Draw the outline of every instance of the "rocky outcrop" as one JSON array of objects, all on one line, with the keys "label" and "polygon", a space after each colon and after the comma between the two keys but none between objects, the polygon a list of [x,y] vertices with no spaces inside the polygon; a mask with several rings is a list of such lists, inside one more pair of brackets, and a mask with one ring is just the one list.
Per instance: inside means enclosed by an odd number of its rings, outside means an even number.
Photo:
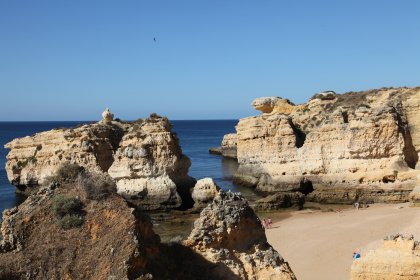
[{"label": "rocky outcrop", "polygon": [[239,167],[235,177],[237,183],[252,186],[263,192],[280,192],[299,191],[307,195],[306,200],[328,203],[351,203],[356,201],[373,202],[397,202],[408,201],[408,197],[415,185],[416,177],[420,172],[417,168],[420,150],[420,125],[418,119],[420,107],[420,88],[384,88],[363,92],[353,92],[341,95],[331,91],[317,94],[307,104],[295,105],[288,100],[277,97],[259,98],[252,102],[255,108],[262,111],[263,115],[241,119],[236,127],[237,133],[237,156]]},{"label": "rocky outcrop", "polygon": [[188,175],[188,170],[191,164],[189,158],[182,154],[178,139],[171,131],[172,126],[166,118],[155,117],[142,121],[137,121],[136,124],[129,128],[126,134],[122,137],[119,147],[115,152],[114,161],[108,171],[109,175],[116,181],[118,192],[128,198],[134,201],[139,201],[143,209],[169,208],[179,207],[182,202],[178,189],[184,188],[188,189],[194,185],[194,181]]},{"label": "rocky outcrop", "polygon": [[277,192],[279,193],[272,194],[260,199],[255,202],[254,208],[260,210],[275,210],[284,208],[295,207],[300,210],[302,209],[305,201],[305,195],[300,192]]},{"label": "rocky outcrop", "polygon": [[218,193],[220,189],[214,182],[213,179],[209,178],[205,178],[197,181],[197,182],[192,190],[192,199],[195,201],[194,208],[204,208],[208,203],[212,202]]},{"label": "rocky outcrop", "polygon": [[149,118],[132,122],[123,122],[113,121],[113,114],[106,110],[103,114],[102,121],[69,129],[56,129],[26,137],[16,139],[5,145],[10,151],[7,157],[6,169],[9,181],[16,186],[18,190],[29,192],[45,182],[62,164],[67,162],[77,164],[91,171],[107,172],[116,182],[119,193],[145,209],[163,209],[180,207],[182,200],[180,195],[189,194],[189,188],[194,185],[194,180],[187,175],[190,164],[189,158],[182,154],[178,139],[171,130],[172,126],[167,118],[153,115]]},{"label": "rocky outcrop", "polygon": [[[0,279],[155,279],[180,279],[184,280],[207,279],[296,279],[288,265],[267,242],[264,231],[258,219],[242,197],[229,193],[219,193],[216,201],[204,210],[186,245],[172,243],[164,245],[153,231],[151,223],[143,214],[141,210],[131,208],[123,198],[115,194],[110,194],[97,200],[88,199],[83,190],[71,185],[65,184],[58,187],[42,187],[19,206],[4,212],[1,229],[2,239],[0,243]],[[83,216],[83,223],[64,230],[57,217],[57,200],[63,197],[80,200],[82,208],[79,214]],[[69,211],[69,203],[63,205],[60,211]]]},{"label": "rocky outcrop", "polygon": [[64,195],[68,197],[82,197],[81,193],[75,188],[53,190],[49,187],[41,187],[37,193],[32,195],[21,205],[3,213],[3,222],[1,228],[3,239],[0,244],[0,279],[138,279],[147,279],[148,271],[146,267],[148,260],[158,253],[159,237],[153,232],[151,223],[136,210],[129,207],[124,199],[114,194],[100,201],[92,200],[82,200],[84,221],[81,226],[65,230],[59,227],[54,211],[55,198],[59,195]]},{"label": "rocky outcrop", "polygon": [[416,185],[413,190],[409,195],[410,203],[412,206],[420,206],[420,175],[417,176],[417,181]]},{"label": "rocky outcrop", "polygon": [[239,195],[234,193],[220,191],[212,203],[205,208],[201,213],[199,219],[195,221],[193,230],[184,244],[189,247],[215,265],[212,272],[215,276],[222,278],[229,274],[233,275],[228,279],[296,279],[287,262],[285,262],[277,252],[268,244],[265,233],[260,221],[253,211],[248,205],[246,200]]},{"label": "rocky outcrop", "polygon": [[418,242],[414,241],[413,237],[405,237],[400,235],[396,235],[385,238],[383,245],[379,248],[370,252],[353,262],[351,269],[351,279],[354,280],[404,280],[410,280],[419,279],[420,275],[420,246]]},{"label": "rocky outcrop", "polygon": [[224,135],[221,145],[221,147],[211,148],[209,150],[210,153],[214,154],[221,155],[228,158],[237,158],[237,149],[236,151],[237,143],[237,135],[234,133],[230,133],[232,134],[228,134]]}]

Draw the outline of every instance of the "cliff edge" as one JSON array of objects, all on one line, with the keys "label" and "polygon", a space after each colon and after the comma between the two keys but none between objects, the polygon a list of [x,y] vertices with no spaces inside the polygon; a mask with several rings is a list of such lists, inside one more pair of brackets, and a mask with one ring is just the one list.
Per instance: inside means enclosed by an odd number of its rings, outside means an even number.
[{"label": "cliff edge", "polygon": [[102,114],[103,118],[100,122],[88,124],[73,128],[60,128],[13,140],[4,146],[11,151],[7,155],[6,171],[9,181],[16,186],[18,191],[30,193],[46,182],[63,163],[77,164],[91,171],[107,173],[116,181],[118,193],[147,210],[177,208],[184,202],[190,204],[189,189],[194,186],[194,179],[188,176],[188,170],[191,164],[189,158],[183,154],[177,136],[171,131],[172,127],[167,118],[153,114],[148,118],[130,122],[113,121],[113,115],[108,109]]},{"label": "cliff edge", "polygon": [[[236,127],[236,137],[228,136],[236,139],[236,149],[239,168],[235,176],[236,183],[252,186],[263,192],[303,192],[307,200],[326,203],[352,203],[356,201],[369,202],[401,202],[408,201],[409,195],[416,183],[416,178],[420,171],[419,159],[420,153],[420,87],[417,88],[384,88],[376,90],[338,94],[332,91],[316,94],[306,104],[296,105],[286,99],[278,97],[269,97],[259,98],[253,101],[254,108],[261,111],[262,115],[241,119]],[[232,142],[225,148],[232,150]]]}]

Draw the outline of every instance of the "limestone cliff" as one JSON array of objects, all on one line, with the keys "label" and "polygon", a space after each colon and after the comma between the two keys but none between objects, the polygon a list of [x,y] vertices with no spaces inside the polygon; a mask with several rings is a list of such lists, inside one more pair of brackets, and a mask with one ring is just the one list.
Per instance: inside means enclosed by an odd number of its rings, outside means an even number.
[{"label": "limestone cliff", "polygon": [[386,237],[381,247],[368,253],[360,258],[354,261],[351,268],[351,280],[357,280],[412,280],[420,278],[420,246],[418,242],[414,241],[413,237],[406,237],[399,235]]},{"label": "limestone cliff", "polygon": [[236,182],[256,187],[257,190],[265,192],[279,192],[300,191],[307,194],[306,200],[330,203],[350,203],[359,200],[369,202],[395,202],[408,201],[409,193],[413,190],[419,169],[420,139],[420,88],[384,88],[362,92],[352,92],[340,95],[330,91],[315,95],[308,103],[296,105],[285,99],[274,97],[256,99],[253,104],[256,109],[262,111],[262,115],[241,119],[236,127],[237,133],[237,156],[239,168],[235,178]]},{"label": "limestone cliff", "polygon": [[205,208],[201,213],[199,219],[195,221],[194,227],[189,237],[184,243],[199,254],[203,255],[206,260],[214,263],[213,274],[221,278],[225,275],[234,274],[228,279],[296,279],[288,264],[268,243],[266,238],[264,229],[254,212],[248,205],[246,200],[239,195],[234,193],[227,193],[220,191],[212,203]]},{"label": "limestone cliff", "polygon": [[171,130],[172,126],[168,120],[157,115],[153,115],[149,118],[132,122],[121,122],[112,120],[113,116],[108,110],[103,113],[103,120],[97,123],[88,124],[70,129],[61,128],[13,140],[4,146],[11,151],[7,156],[6,170],[9,181],[16,186],[18,190],[30,193],[35,187],[43,184],[57,169],[61,165],[66,162],[78,164],[88,170],[106,172],[116,181],[118,192],[139,205],[145,209],[162,209],[179,207],[182,202],[180,194],[189,193],[189,189],[195,182],[187,175],[190,164],[190,160],[183,154],[177,137]]},{"label": "limestone cliff", "polygon": [[221,147],[210,148],[209,151],[210,153],[225,156],[223,157],[233,158],[237,158],[237,135],[234,133],[230,133],[232,134],[228,134],[224,135],[221,145]]}]

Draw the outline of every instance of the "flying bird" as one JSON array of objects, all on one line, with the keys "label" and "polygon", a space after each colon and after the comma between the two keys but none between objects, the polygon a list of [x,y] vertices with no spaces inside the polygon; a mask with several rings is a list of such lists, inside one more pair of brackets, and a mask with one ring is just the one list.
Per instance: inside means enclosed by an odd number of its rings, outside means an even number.
[{"label": "flying bird", "polygon": [[153,38],[154,42],[156,42],[156,38],[155,37]]}]

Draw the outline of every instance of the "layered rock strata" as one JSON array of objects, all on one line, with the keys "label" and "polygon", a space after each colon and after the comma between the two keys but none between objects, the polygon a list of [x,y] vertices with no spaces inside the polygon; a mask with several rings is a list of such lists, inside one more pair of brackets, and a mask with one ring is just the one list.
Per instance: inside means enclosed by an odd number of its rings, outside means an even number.
[{"label": "layered rock strata", "polygon": [[227,193],[220,191],[212,203],[205,208],[201,213],[199,219],[195,221],[193,230],[184,244],[192,249],[214,265],[212,273],[219,278],[224,278],[228,275],[233,275],[228,279],[296,279],[288,264],[268,243],[266,238],[264,229],[259,220],[244,198],[237,194],[229,192]]},{"label": "layered rock strata", "polygon": [[351,203],[356,201],[371,202],[397,202],[408,201],[408,196],[415,186],[416,176],[420,173],[418,160],[420,152],[420,88],[385,88],[362,92],[353,92],[340,95],[330,91],[315,95],[308,103],[296,105],[285,99],[277,97],[257,98],[253,103],[254,108],[261,111],[262,115],[241,119],[236,127],[237,133],[237,155],[239,167],[234,179],[238,183],[252,186],[263,192],[290,192],[299,191],[307,195],[306,200],[328,203]]},{"label": "layered rock strata", "polygon": [[113,121],[113,114],[106,110],[103,114],[103,120],[97,123],[88,124],[70,129],[57,129],[14,140],[6,144],[5,148],[10,149],[7,159],[6,170],[9,181],[16,186],[18,190],[29,192],[45,182],[62,164],[67,162],[77,164],[91,171],[107,172],[116,182],[119,193],[146,209],[162,209],[179,207],[182,203],[181,195],[189,195],[189,190],[194,184],[194,180],[188,176],[190,161],[188,157],[182,154],[178,139],[171,130],[172,126],[167,118],[154,115],[149,118],[132,122],[123,122]]},{"label": "layered rock strata", "polygon": [[368,253],[360,258],[354,261],[351,267],[351,280],[412,280],[420,278],[420,246],[419,242],[416,242],[413,237],[406,237],[399,235],[386,237],[381,247]]},{"label": "layered rock strata", "polygon": [[413,190],[409,195],[410,203],[412,206],[420,206],[420,175],[417,176],[417,181],[416,185]]},{"label": "layered rock strata", "polygon": [[237,158],[237,135],[234,133],[230,133],[232,134],[228,134],[224,135],[222,142],[220,147],[211,148],[210,147],[209,152],[213,154],[221,155],[228,158]]}]

